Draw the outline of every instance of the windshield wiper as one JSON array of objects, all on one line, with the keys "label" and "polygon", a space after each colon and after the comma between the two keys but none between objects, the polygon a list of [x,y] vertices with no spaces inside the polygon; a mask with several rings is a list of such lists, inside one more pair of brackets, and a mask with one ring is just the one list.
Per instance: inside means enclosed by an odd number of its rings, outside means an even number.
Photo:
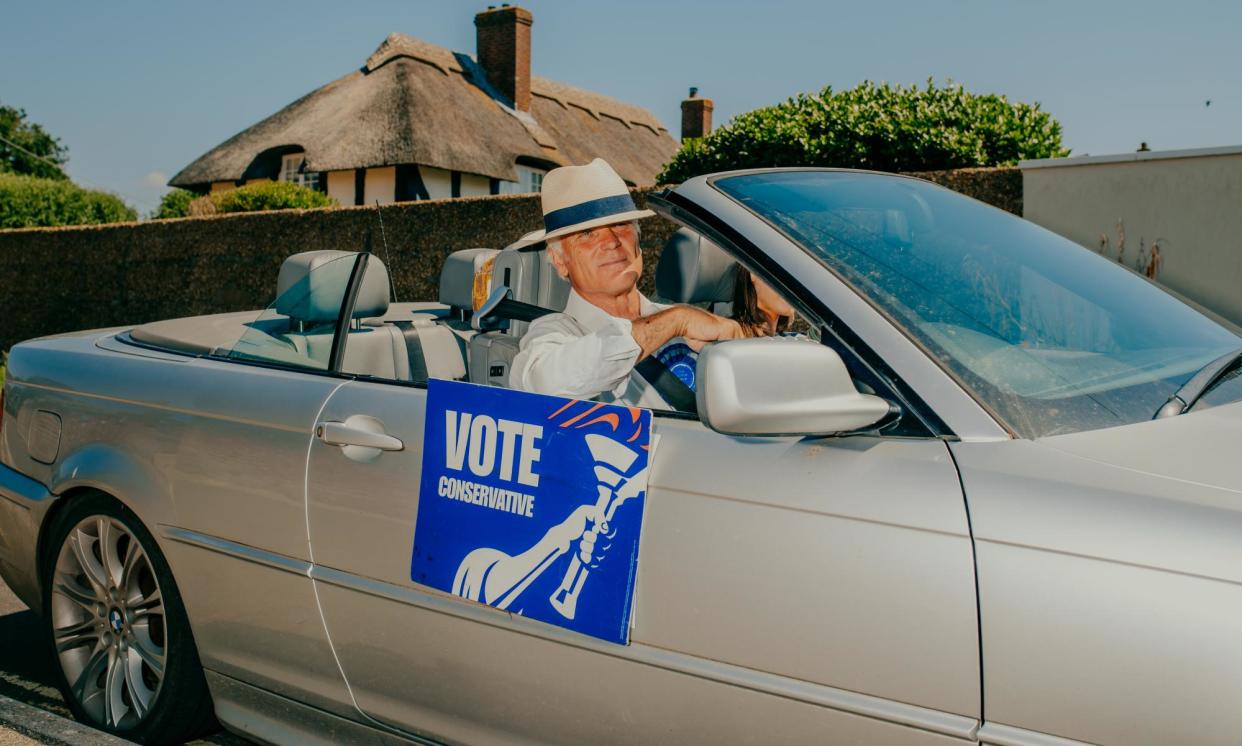
[{"label": "windshield wiper", "polygon": [[1182,414],[1190,410],[1198,400],[1212,388],[1242,357],[1242,349],[1238,349],[1216,358],[1198,371],[1195,375],[1179,388],[1154,415],[1152,419],[1158,419]]}]

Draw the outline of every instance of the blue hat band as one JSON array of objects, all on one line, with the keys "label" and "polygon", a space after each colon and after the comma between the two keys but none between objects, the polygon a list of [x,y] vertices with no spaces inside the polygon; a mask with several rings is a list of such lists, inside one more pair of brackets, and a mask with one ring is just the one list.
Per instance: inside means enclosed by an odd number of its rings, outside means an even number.
[{"label": "blue hat band", "polygon": [[637,209],[630,195],[627,193],[593,200],[552,211],[544,216],[545,231],[550,233],[559,229],[597,219],[634,211]]}]

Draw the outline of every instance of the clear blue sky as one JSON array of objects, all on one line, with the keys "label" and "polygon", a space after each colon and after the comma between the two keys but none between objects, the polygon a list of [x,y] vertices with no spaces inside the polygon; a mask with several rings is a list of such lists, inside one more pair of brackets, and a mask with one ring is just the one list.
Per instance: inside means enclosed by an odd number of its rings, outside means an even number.
[{"label": "clear blue sky", "polygon": [[[651,109],[676,136],[679,128],[679,102],[692,84],[716,102],[716,121],[829,84],[842,89],[866,79],[908,83],[951,78],[978,92],[993,92],[1040,103],[1063,123],[1065,143],[1078,155],[1132,151],[1144,140],[1155,150],[1242,144],[1242,3],[1117,1],[885,0],[846,3],[804,0],[685,2],[642,0],[609,3],[562,0],[525,0],[534,15],[532,65],[536,74],[588,88]],[[366,2],[219,0],[211,2],[4,2],[0,15],[0,102],[24,108],[70,147],[69,174],[84,184],[116,191],[145,213],[157,203],[168,177],[210,148],[315,88],[359,67],[390,31],[399,31],[460,51],[474,54],[473,14],[488,3],[411,0]]]}]

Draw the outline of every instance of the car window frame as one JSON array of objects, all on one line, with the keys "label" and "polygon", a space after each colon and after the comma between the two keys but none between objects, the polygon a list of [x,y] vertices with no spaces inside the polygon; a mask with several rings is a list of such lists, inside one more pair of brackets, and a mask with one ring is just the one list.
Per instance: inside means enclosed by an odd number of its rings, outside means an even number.
[{"label": "car window frame", "polygon": [[349,336],[349,329],[360,288],[372,255],[369,251],[364,251],[358,253],[355,259],[338,314],[327,370],[333,372],[341,372]]},{"label": "car window frame", "polygon": [[721,218],[673,189],[647,196],[648,205],[667,219],[703,235],[774,287],[809,321],[821,332],[821,342],[838,352],[853,377],[875,388],[874,383],[881,384],[875,394],[899,403],[903,411],[902,419],[909,421],[907,426],[923,432],[914,434],[894,434],[871,431],[880,437],[958,440],[957,436],[943,419],[868,344],[802,282]]}]

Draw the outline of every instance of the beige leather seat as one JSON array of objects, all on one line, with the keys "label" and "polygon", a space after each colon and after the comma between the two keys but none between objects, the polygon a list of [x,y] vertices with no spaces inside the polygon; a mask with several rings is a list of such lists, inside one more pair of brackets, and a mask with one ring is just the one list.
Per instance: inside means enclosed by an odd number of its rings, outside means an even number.
[{"label": "beige leather seat", "polygon": [[[275,312],[288,317],[298,328],[279,335],[300,354],[326,368],[331,351],[344,288],[343,278],[348,280],[347,267],[352,267],[352,252],[326,250],[301,253],[288,258],[282,265],[278,279]],[[402,331],[394,325],[363,325],[360,320],[384,315],[388,308],[391,290],[387,269],[377,257],[371,255],[356,299],[342,363],[342,372],[399,380],[410,380],[409,354]],[[325,269],[329,263],[342,262],[339,268]]]},{"label": "beige leather seat", "polygon": [[470,341],[477,334],[470,324],[470,318],[473,312],[473,287],[475,275],[498,250],[492,249],[476,248],[456,251],[447,256],[440,272],[438,301],[451,309],[446,317],[416,319],[412,325],[423,351],[427,377],[454,380],[466,379],[468,370],[467,358]]}]

